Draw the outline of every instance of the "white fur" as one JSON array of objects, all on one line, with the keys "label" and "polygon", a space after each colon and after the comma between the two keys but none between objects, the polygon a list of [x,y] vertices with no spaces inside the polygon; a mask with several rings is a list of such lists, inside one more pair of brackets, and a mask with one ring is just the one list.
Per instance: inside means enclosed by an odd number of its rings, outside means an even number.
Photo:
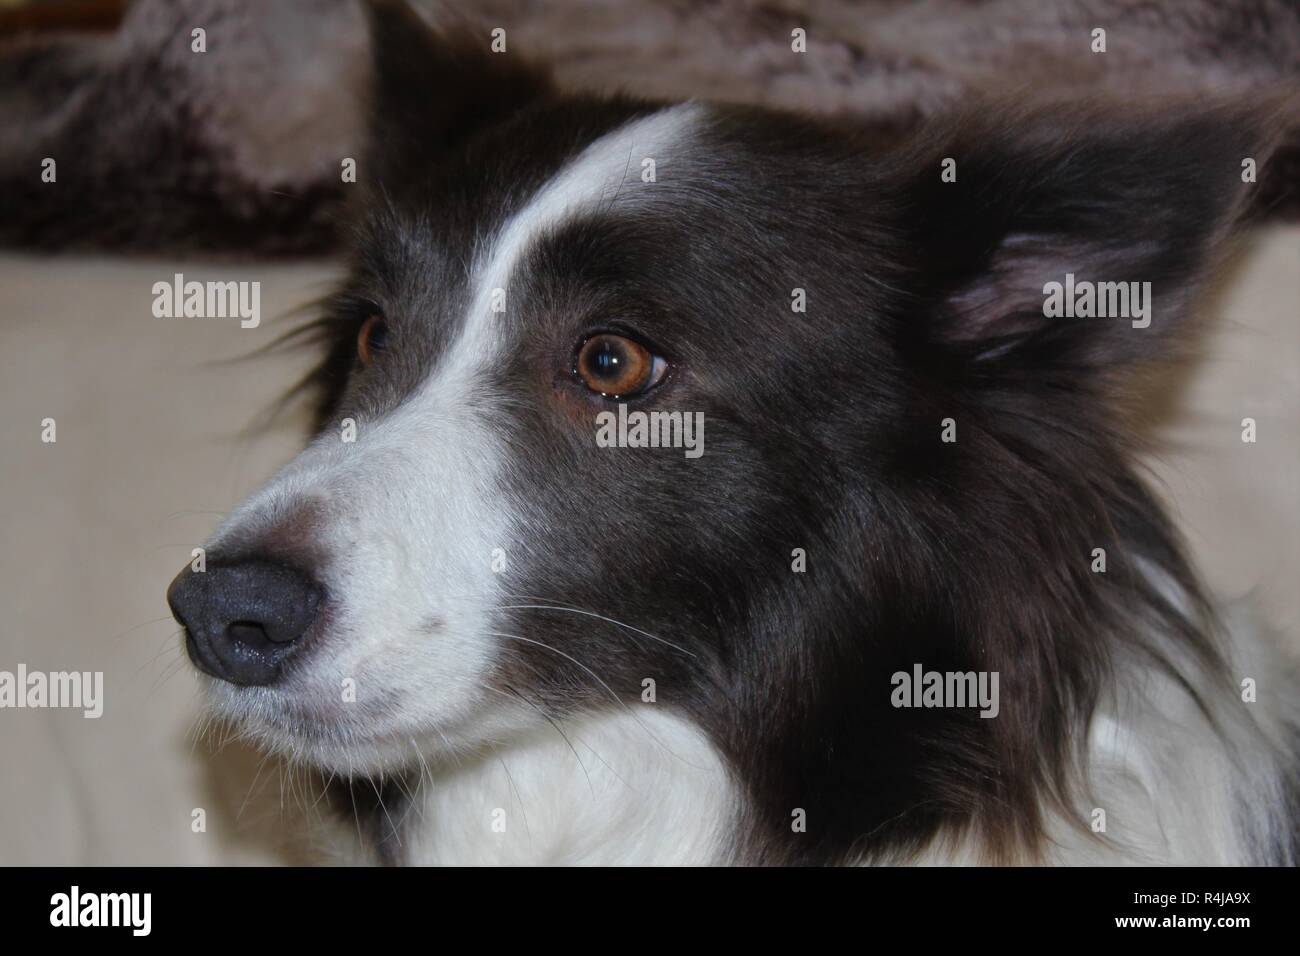
[{"label": "white fur", "polygon": [[[1090,737],[1090,785],[1098,802],[1078,808],[1085,821],[1093,806],[1106,809],[1107,841],[1083,840],[1061,828],[1055,834],[1058,845],[1049,857],[1052,862],[1148,865],[1239,865],[1259,862],[1266,847],[1287,844],[1269,829],[1280,821],[1278,811],[1284,804],[1281,788],[1289,764],[1281,734],[1284,721],[1294,721],[1297,702],[1284,677],[1289,667],[1244,606],[1225,610],[1224,650],[1229,673],[1197,678],[1198,666],[1190,659],[1181,662],[1218,729],[1180,682],[1137,661],[1127,662],[1095,718]],[[1262,685],[1258,700],[1242,700],[1241,678],[1252,677]]]},{"label": "white fur", "polygon": [[717,862],[731,826],[736,803],[727,772],[706,738],[692,725],[653,704],[629,704],[630,709],[543,726],[517,736],[507,744],[431,768],[422,788],[419,803],[408,813],[420,815],[416,825],[405,827],[406,839],[399,852],[406,862],[420,864],[533,865],[707,864]]},{"label": "white fur", "polygon": [[[1299,702],[1289,688],[1288,665],[1243,606],[1225,612],[1224,650],[1231,673],[1209,676],[1189,657],[1180,658],[1172,642],[1165,650],[1190,680],[1219,727],[1217,732],[1183,684],[1141,658],[1118,661],[1114,682],[1100,702],[1089,731],[1086,764],[1080,771],[1075,805],[1067,812],[1044,802],[1047,839],[1041,857],[1025,857],[1021,862],[1079,866],[1257,865],[1270,846],[1286,845],[1283,835],[1270,832],[1280,821],[1277,809],[1285,804],[1281,791],[1289,765],[1281,735],[1284,721],[1296,722]],[[932,865],[988,863],[989,857],[976,832],[948,840],[939,839],[916,859],[895,861]],[[1254,704],[1241,700],[1240,678],[1253,676],[1266,688]],[[1095,810],[1104,810],[1104,832],[1092,832]]]},{"label": "white fur", "polygon": [[[435,377],[416,396],[377,422],[357,422],[357,441],[347,444],[328,432],[232,516],[211,547],[219,553],[224,538],[250,533],[309,504],[325,515],[314,534],[316,542],[332,559],[320,572],[328,594],[330,627],[305,654],[306,666],[278,685],[262,689],[217,685],[220,709],[260,732],[265,742],[340,772],[374,770],[413,758],[412,746],[426,747],[428,735],[476,735],[485,694],[480,685],[493,664],[494,639],[487,633],[487,613],[497,599],[490,552],[509,543],[509,518],[496,504],[501,452],[490,425],[463,399],[487,350],[481,327],[471,324]],[[356,682],[356,702],[344,703],[341,684],[346,677]],[[318,740],[311,725],[333,732]],[[444,623],[433,631],[424,626],[435,617]]]}]

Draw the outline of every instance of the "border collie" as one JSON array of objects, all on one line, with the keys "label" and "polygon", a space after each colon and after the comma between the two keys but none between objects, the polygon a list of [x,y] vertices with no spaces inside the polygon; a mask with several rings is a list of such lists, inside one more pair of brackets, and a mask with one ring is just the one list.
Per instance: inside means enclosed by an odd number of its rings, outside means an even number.
[{"label": "border collie", "polygon": [[[183,570],[168,596],[216,712],[267,748],[328,775],[374,860],[399,863],[1295,863],[1300,805],[1300,731],[1295,684],[1247,619],[1213,607],[1134,463],[1133,399],[1142,370],[1188,341],[1193,298],[1252,207],[1242,161],[1268,162],[1276,124],[1247,109],[989,108],[891,133],[745,108],[565,96],[534,68],[438,36],[402,6],[379,4],[371,16],[375,53],[372,152],[362,161],[349,277],[313,326],[325,354],[309,383],[319,397],[318,433],[306,451],[229,516],[208,544],[205,571]],[[701,454],[676,441],[689,420]],[[1142,297],[1126,316],[1120,288]]]}]

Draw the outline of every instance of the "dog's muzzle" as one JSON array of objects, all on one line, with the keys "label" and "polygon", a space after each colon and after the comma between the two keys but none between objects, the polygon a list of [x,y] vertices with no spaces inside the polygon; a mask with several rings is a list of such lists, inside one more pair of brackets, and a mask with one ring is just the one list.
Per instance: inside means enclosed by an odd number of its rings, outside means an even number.
[{"label": "dog's muzzle", "polygon": [[166,595],[174,617],[185,628],[187,653],[198,668],[208,674],[241,685],[268,685],[278,677],[285,661],[305,642],[301,640],[314,622],[323,595],[319,587],[298,571],[282,564],[261,560],[251,560],[229,565],[209,565],[205,571],[183,570],[171,584]]}]

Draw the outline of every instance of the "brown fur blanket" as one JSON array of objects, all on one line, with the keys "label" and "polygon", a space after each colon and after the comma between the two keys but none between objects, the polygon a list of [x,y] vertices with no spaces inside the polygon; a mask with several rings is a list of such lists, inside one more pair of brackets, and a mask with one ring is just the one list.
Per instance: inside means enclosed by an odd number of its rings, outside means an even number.
[{"label": "brown fur blanket", "polygon": [[[366,153],[365,99],[371,70],[362,0],[134,0],[114,33],[33,33],[12,29],[0,46],[0,241],[20,248],[217,249],[265,254],[312,252],[331,246],[341,197],[340,161]],[[423,1],[420,10],[449,33],[487,47],[494,29],[505,30],[506,55],[547,64],[558,86],[571,90],[620,91],[652,99],[704,98],[863,117],[863,121],[895,129],[978,98],[1017,104],[1048,98],[1300,101],[1300,6],[1288,0],[763,0],[603,0],[485,0],[461,5]],[[1263,183],[1270,207],[1295,212],[1300,151],[1292,147],[1276,160]],[[471,82],[448,85],[446,99],[472,111],[478,91]],[[41,180],[43,162],[56,159],[58,189]],[[195,29],[204,30],[204,52],[194,51]]]}]

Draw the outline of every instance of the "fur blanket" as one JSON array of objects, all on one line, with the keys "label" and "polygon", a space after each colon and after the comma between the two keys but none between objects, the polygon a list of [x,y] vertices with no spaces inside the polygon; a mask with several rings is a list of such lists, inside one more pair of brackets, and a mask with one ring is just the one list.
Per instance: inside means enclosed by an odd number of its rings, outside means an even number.
[{"label": "fur blanket", "polygon": [[[365,101],[371,70],[362,0],[134,0],[114,33],[10,33],[0,50],[0,243],[21,248],[219,249],[264,255],[321,251],[333,243],[341,198],[340,161],[366,153]],[[507,54],[549,65],[557,85],[568,90],[621,91],[652,99],[704,98],[858,116],[895,129],[981,96],[1021,103],[1044,97],[1300,100],[1300,7],[1289,0],[926,0],[765,0],[650,1],[480,0],[470,10],[428,0],[416,5],[441,29],[487,45],[493,29],[505,30]],[[1293,214],[1300,206],[1300,135],[1264,176],[1269,206]],[[473,110],[473,84],[462,84],[445,94]],[[58,190],[41,180],[46,158],[56,159]],[[193,51],[193,30],[204,30],[205,52]],[[806,53],[793,50],[794,30],[804,30]],[[1105,52],[1095,52],[1098,29],[1105,31]]]}]

